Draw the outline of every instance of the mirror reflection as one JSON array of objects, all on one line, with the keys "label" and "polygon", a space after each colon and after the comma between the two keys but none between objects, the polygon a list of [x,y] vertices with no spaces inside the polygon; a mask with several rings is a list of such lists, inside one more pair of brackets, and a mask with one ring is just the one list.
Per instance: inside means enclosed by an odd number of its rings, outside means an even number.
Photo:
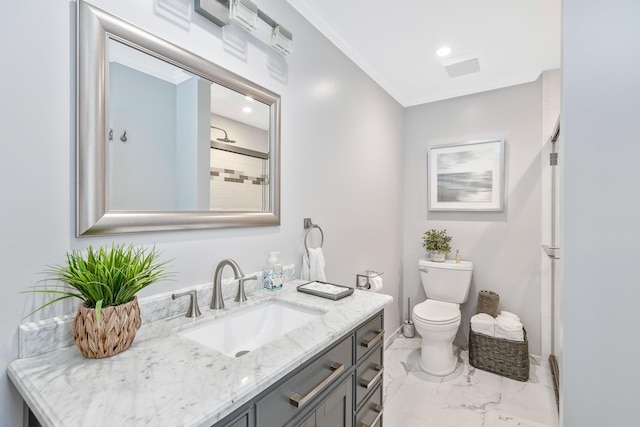
[{"label": "mirror reflection", "polygon": [[241,93],[234,91],[118,41],[109,38],[107,47],[108,53],[107,187],[108,191],[107,211],[201,211],[266,212],[270,210],[269,171],[269,146],[270,106]]}]

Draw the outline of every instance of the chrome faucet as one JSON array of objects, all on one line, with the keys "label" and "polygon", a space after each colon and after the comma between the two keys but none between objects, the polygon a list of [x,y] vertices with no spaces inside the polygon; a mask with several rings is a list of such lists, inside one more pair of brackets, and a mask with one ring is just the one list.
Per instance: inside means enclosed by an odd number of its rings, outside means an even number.
[{"label": "chrome faucet", "polygon": [[194,289],[183,293],[176,294],[172,294],[172,299],[174,300],[181,297],[185,296],[189,296],[190,298],[189,304],[185,316],[188,317],[200,317],[201,313],[198,306],[197,297],[197,293]]},{"label": "chrome faucet", "polygon": [[222,292],[222,272],[225,266],[230,266],[233,270],[235,279],[239,282],[237,294],[235,300],[237,302],[242,302],[247,300],[244,289],[244,282],[248,280],[257,280],[256,276],[245,277],[244,274],[236,262],[230,259],[226,259],[221,261],[220,261],[215,270],[213,281],[213,289],[212,300],[210,306],[211,309],[220,309],[225,307]]}]

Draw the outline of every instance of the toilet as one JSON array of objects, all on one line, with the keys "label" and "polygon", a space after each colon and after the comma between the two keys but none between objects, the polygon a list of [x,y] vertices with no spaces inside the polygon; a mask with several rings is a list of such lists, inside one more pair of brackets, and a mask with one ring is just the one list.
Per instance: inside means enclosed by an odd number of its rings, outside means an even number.
[{"label": "toilet", "polygon": [[437,376],[444,376],[453,372],[457,364],[457,358],[454,353],[453,342],[461,322],[460,304],[467,302],[473,268],[472,262],[464,261],[457,263],[453,260],[447,260],[443,262],[434,262],[422,258],[419,262],[420,273],[427,300],[413,307],[412,318],[416,329],[422,337],[422,344],[420,360],[420,368],[427,373]]}]

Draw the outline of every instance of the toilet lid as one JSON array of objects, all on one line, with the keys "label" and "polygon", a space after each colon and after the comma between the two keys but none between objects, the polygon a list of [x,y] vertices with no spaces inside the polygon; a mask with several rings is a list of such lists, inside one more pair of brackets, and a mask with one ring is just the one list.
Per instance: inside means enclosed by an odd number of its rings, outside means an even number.
[{"label": "toilet lid", "polygon": [[453,323],[461,319],[461,313],[458,304],[427,299],[426,301],[415,306],[413,311],[415,316],[426,323],[439,324]]}]

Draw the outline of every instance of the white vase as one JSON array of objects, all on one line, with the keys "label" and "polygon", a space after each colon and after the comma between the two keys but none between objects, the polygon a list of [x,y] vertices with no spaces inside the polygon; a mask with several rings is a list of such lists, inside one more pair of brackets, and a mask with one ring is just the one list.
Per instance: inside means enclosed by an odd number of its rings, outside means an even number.
[{"label": "white vase", "polygon": [[433,251],[432,253],[431,251],[431,261],[438,262],[444,262],[446,258],[446,253]]}]

